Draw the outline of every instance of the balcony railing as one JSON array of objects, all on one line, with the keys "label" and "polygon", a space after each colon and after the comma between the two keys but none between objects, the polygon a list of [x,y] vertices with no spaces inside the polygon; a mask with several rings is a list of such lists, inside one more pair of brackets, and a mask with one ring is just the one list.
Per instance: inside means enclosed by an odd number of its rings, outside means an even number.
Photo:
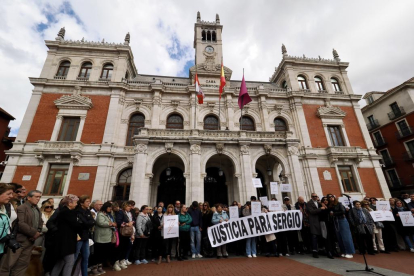
[{"label": "balcony railing", "polygon": [[110,80],[110,78],[99,78],[98,81],[103,82],[109,82]]},{"label": "balcony railing", "polygon": [[63,80],[65,80],[67,76],[54,76],[54,79]]},{"label": "balcony railing", "polygon": [[82,81],[88,81],[89,79],[89,77],[77,77],[77,80]]},{"label": "balcony railing", "polygon": [[367,124],[368,131],[369,130],[371,130],[376,128],[380,126],[381,125],[377,122],[379,121],[375,119],[371,121]]},{"label": "balcony railing", "polygon": [[375,139],[373,140],[374,144],[375,147],[379,147],[383,146],[387,144],[386,140],[383,138],[378,138],[380,139]]},{"label": "balcony railing", "polygon": [[341,95],[345,93],[342,91],[335,91],[335,94],[340,94]]},{"label": "balcony railing", "polygon": [[409,126],[408,127],[401,129],[400,130],[396,132],[397,139],[399,139],[407,137],[413,134],[414,134],[414,132],[413,127]]},{"label": "balcony railing", "polygon": [[383,163],[385,167],[389,167],[395,164],[395,163],[392,157],[390,156],[388,157],[383,157],[382,163]]},{"label": "balcony railing", "polygon": [[390,120],[393,120],[402,116],[406,114],[406,113],[403,107],[402,106],[398,106],[400,107],[396,110],[394,110],[388,113],[388,116]]},{"label": "balcony railing", "polygon": [[328,91],[326,90],[318,90],[319,93],[328,93]]},{"label": "balcony railing", "polygon": [[405,161],[409,161],[414,160],[414,151],[406,151],[408,152],[403,153],[403,158]]}]

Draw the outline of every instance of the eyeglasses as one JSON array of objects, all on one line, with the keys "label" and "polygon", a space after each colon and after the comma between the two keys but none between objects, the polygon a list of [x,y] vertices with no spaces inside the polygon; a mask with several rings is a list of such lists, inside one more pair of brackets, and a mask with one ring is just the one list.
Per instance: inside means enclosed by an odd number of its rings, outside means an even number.
[{"label": "eyeglasses", "polygon": [[314,196],[310,196],[313,198],[314,197],[318,197],[316,195]]},{"label": "eyeglasses", "polygon": [[53,209],[53,206],[45,206],[44,209]]},{"label": "eyeglasses", "polygon": [[17,194],[22,193],[24,192],[22,191],[18,190],[20,191],[16,191]]}]

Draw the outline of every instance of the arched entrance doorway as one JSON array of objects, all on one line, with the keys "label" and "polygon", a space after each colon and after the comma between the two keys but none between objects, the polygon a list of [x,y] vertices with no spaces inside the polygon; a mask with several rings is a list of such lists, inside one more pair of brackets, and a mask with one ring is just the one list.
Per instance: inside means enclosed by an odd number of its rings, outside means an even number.
[{"label": "arched entrance doorway", "polygon": [[113,192],[113,196],[112,200],[115,201],[122,201],[129,200],[130,189],[132,177],[132,168],[128,168],[120,173],[117,180],[117,184],[114,188]]},{"label": "arched entrance doorway", "polygon": [[206,169],[207,174],[204,180],[204,195],[205,201],[209,202],[210,206],[212,206],[217,203],[228,204],[228,193],[226,183],[226,176],[222,170],[220,174],[220,168],[216,167],[211,167]]},{"label": "arched entrance doorway", "polygon": [[257,196],[260,197],[266,196],[270,199],[272,197],[276,195],[270,195],[270,182],[277,181],[275,182],[280,182],[279,174],[282,169],[280,161],[275,157],[271,155],[264,155],[257,159],[255,166],[255,170],[257,174],[257,178],[260,178],[262,183],[263,187],[257,189]]},{"label": "arched entrance doorway", "polygon": [[257,178],[260,178],[262,183],[262,188],[257,188],[257,199],[259,200],[260,197],[264,197],[264,196],[268,197],[268,188],[267,190],[268,184],[264,176],[261,171],[256,168]]},{"label": "arched entrance doorway", "polygon": [[157,203],[161,201],[164,202],[165,206],[169,204],[174,204],[177,199],[182,203],[185,203],[185,179],[183,175],[183,171],[176,167],[170,167],[171,171],[170,175],[167,175],[167,169],[163,170],[160,176],[160,184],[158,187],[157,199]]}]

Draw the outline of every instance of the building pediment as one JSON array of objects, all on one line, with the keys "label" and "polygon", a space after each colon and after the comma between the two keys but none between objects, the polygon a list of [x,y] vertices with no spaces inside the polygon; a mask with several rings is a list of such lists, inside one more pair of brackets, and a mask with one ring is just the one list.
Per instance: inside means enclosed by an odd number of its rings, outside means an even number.
[{"label": "building pediment", "polygon": [[322,106],[324,107],[319,107],[317,111],[317,116],[320,118],[339,119],[341,119],[345,117],[346,116],[346,112],[341,109],[342,108],[331,106]]},{"label": "building pediment", "polygon": [[[196,71],[198,75],[203,76],[201,75],[215,76],[220,77],[221,73],[221,64],[215,64],[207,60],[205,61],[207,62],[192,66],[189,70],[190,72],[190,78],[194,78]],[[226,80],[230,80],[231,79],[232,71],[231,69],[225,66],[223,66],[225,76]]]}]

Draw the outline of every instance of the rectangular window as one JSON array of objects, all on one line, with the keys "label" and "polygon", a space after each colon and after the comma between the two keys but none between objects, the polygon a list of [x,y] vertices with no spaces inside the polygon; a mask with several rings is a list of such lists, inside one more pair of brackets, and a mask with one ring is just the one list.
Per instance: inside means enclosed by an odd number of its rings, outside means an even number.
[{"label": "rectangular window", "polygon": [[385,142],[379,131],[378,131],[374,133],[373,133],[375,144],[376,146],[380,146],[384,144],[385,144]]},{"label": "rectangular window", "polygon": [[401,185],[400,181],[395,170],[393,169],[387,171],[388,177],[390,184],[391,187],[396,187]]},{"label": "rectangular window", "polygon": [[338,166],[339,171],[341,178],[342,185],[345,192],[358,192],[358,191],[354,176],[353,175],[352,170],[350,166]]},{"label": "rectangular window", "polygon": [[369,122],[372,126],[375,126],[375,121],[373,115],[369,116],[367,118]]},{"label": "rectangular window", "polygon": [[69,167],[69,165],[65,164],[54,164],[50,166],[50,167],[45,186],[43,194],[46,195],[63,195],[64,186],[67,178]]},{"label": "rectangular window", "polygon": [[408,152],[409,158],[413,159],[414,157],[414,140],[411,141],[407,142],[406,141],[406,145],[408,149]]},{"label": "rectangular window", "polygon": [[64,117],[62,123],[60,131],[58,138],[58,141],[76,141],[76,137],[77,135],[80,122],[80,117]]},{"label": "rectangular window", "polygon": [[400,130],[403,134],[408,130],[408,126],[405,120],[403,120],[397,123],[397,124]]},{"label": "rectangular window", "polygon": [[330,137],[332,145],[333,146],[345,146],[344,140],[343,140],[341,132],[341,127],[339,126],[328,126],[328,130]]},{"label": "rectangular window", "polygon": [[370,95],[367,99],[369,104],[371,104],[373,101],[373,97],[371,96]]},{"label": "rectangular window", "polygon": [[393,160],[389,154],[387,150],[383,150],[381,151],[380,152],[381,156],[383,157],[383,161],[385,165],[385,166],[389,166],[393,164],[394,163]]},{"label": "rectangular window", "polygon": [[390,105],[391,109],[394,113],[395,114],[397,115],[401,113],[400,109],[397,103],[395,102]]}]

